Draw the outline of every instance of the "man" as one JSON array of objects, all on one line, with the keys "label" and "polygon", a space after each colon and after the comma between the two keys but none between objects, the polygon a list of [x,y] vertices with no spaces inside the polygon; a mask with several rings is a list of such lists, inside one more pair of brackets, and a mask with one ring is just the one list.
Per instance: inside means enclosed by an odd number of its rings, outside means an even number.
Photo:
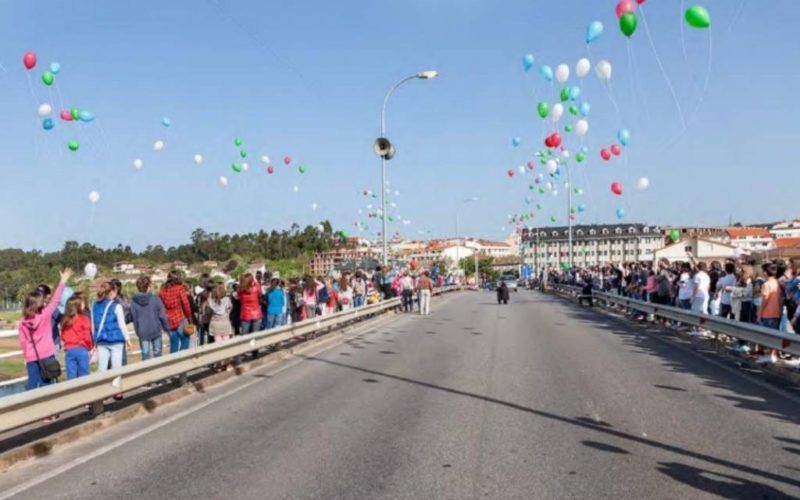
[{"label": "man", "polygon": [[417,290],[420,295],[420,315],[430,315],[430,301],[433,288],[433,284],[428,271],[425,271],[420,278],[417,286]]},{"label": "man", "polygon": [[691,274],[691,267],[689,263],[684,262],[681,265],[680,273],[678,283],[679,288],[678,291],[678,305],[681,309],[690,310],[692,305],[692,299],[694,288],[694,283]]},{"label": "man", "polygon": [[371,278],[374,290],[378,291],[380,296],[382,296],[384,279],[383,267],[377,266]]},{"label": "man", "polygon": [[717,292],[720,296],[720,316],[727,319],[735,319],[732,310],[732,287],[736,286],[735,264],[732,262],[726,262],[724,269],[724,275],[719,278],[717,282]]},{"label": "man", "polygon": [[692,311],[701,314],[708,314],[708,305],[710,288],[711,282],[709,274],[707,273],[708,265],[704,262],[699,262],[697,265],[697,271],[693,278],[693,283],[694,285],[692,293]]},{"label": "man", "polygon": [[408,272],[404,272],[402,277],[400,281],[402,291],[402,295],[403,307],[404,312],[411,312],[413,309],[413,301],[414,283],[413,279],[409,276]]},{"label": "man", "polygon": [[669,266],[668,261],[661,259],[658,264],[658,270],[656,278],[656,286],[655,303],[663,305],[669,305],[671,296],[671,276],[667,266]]},{"label": "man", "polygon": [[363,306],[365,302],[367,284],[360,269],[359,271],[358,269],[352,282],[353,292],[353,307],[356,308]]},{"label": "man", "polygon": [[[761,326],[779,331],[783,306],[782,301],[783,292],[781,286],[776,277],[778,271],[776,263],[766,263],[761,267],[766,280],[762,286],[760,294],[761,300],[758,310],[758,319]],[[777,351],[773,349],[768,353],[758,359],[757,363],[775,363],[777,360]]]}]

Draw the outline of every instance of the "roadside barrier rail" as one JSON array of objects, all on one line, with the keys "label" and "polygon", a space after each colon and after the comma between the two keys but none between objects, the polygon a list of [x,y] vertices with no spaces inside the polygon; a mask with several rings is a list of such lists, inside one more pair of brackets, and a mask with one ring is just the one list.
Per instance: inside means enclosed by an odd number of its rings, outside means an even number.
[{"label": "roadside barrier rail", "polygon": [[[115,395],[178,376],[181,383],[185,383],[189,373],[226,360],[271,347],[285,341],[352,323],[402,306],[402,298],[394,298],[377,303],[272,329],[235,337],[227,341],[208,344],[177,353],[130,364],[117,369],[93,373],[87,376],[0,398],[0,433],[87,405],[92,405],[92,414],[102,413],[102,401]],[[459,289],[458,287],[434,288],[433,296]]]},{"label": "roadside barrier rail", "polygon": [[[648,302],[610,293],[592,290],[592,298],[594,302],[603,302],[606,306],[618,305],[661,318],[677,321],[683,324],[700,327],[715,333],[722,334],[735,338],[794,355],[800,357],[800,336],[788,333],[754,324],[724,318],[717,316],[701,314],[679,308]],[[550,289],[554,291],[574,297],[583,296],[582,287],[562,284],[550,284]]]}]

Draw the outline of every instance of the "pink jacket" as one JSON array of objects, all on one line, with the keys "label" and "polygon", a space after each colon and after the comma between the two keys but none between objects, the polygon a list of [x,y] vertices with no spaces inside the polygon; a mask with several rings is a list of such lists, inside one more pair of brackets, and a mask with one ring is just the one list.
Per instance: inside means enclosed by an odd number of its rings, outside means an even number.
[{"label": "pink jacket", "polygon": [[[36,352],[38,350],[39,359],[44,359],[54,355],[55,348],[52,336],[52,316],[54,311],[59,304],[63,292],[65,287],[65,283],[59,283],[49,302],[44,308],[41,313],[30,319],[21,319],[18,330],[19,340],[25,362],[35,362],[37,359]],[[31,341],[31,337],[35,343],[36,351],[34,350],[34,345]]]}]

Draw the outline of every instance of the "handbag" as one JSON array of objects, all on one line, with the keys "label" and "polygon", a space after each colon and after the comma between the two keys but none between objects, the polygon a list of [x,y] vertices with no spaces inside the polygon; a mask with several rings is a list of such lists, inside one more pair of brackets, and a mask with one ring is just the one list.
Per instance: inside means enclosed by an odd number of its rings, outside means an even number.
[{"label": "handbag", "polygon": [[61,366],[58,360],[54,357],[41,360],[36,345],[36,344],[33,338],[32,332],[29,328],[28,333],[36,356],[36,360],[39,367],[41,377],[44,381],[48,382],[59,379],[61,373]]}]

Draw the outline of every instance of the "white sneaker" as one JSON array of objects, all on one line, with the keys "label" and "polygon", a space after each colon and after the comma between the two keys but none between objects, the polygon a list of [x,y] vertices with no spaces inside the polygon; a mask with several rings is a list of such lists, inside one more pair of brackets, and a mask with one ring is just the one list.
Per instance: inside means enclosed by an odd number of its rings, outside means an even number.
[{"label": "white sneaker", "polygon": [[757,357],[756,363],[759,364],[773,364],[777,362],[777,358],[774,354],[771,354],[767,355],[763,355],[758,358]]}]

